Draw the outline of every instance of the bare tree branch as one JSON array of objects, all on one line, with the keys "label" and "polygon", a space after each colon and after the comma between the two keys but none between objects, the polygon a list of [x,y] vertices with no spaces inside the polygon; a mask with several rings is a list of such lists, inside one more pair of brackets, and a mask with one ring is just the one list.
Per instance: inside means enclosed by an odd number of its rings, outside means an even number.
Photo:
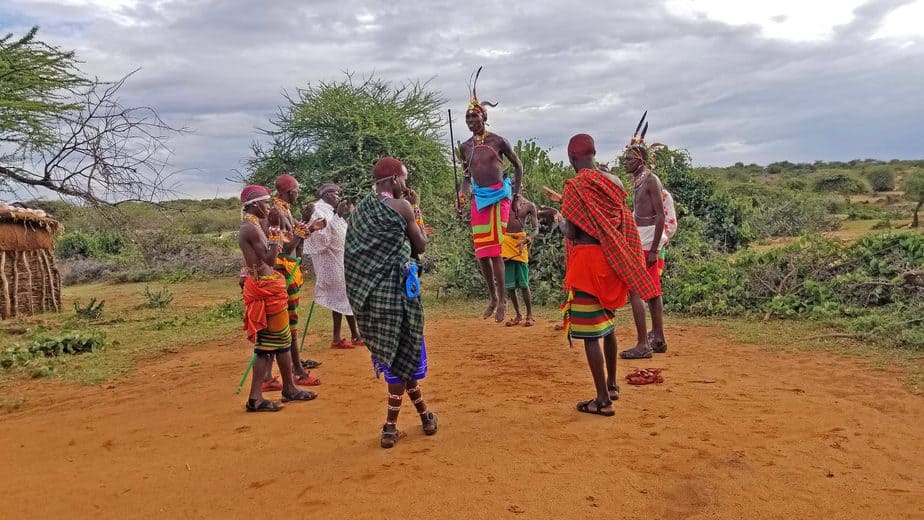
[{"label": "bare tree branch", "polygon": [[137,70],[118,80],[110,83],[96,80],[89,88],[78,94],[75,104],[80,107],[60,118],[54,144],[34,151],[20,149],[5,152],[0,144],[0,188],[9,190],[18,186],[29,188],[42,188],[98,206],[112,206],[125,201],[155,202],[175,192],[172,177],[178,172],[167,169],[173,152],[168,143],[170,137],[188,130],[167,125],[153,107],[124,107],[117,94],[125,83]]}]

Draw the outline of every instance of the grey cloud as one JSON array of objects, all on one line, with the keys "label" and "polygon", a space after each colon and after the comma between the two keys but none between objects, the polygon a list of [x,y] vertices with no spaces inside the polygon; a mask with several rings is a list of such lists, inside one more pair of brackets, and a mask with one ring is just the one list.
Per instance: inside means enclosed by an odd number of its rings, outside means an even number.
[{"label": "grey cloud", "polygon": [[143,2],[117,12],[118,18],[136,23],[123,26],[104,12],[58,5],[51,1],[8,0],[6,10],[37,21],[44,39],[78,50],[90,71],[111,79],[141,66],[124,91],[126,101],[154,106],[173,123],[192,127],[197,132],[175,140],[175,166],[188,170],[181,175],[184,193],[193,194],[233,193],[237,187],[224,181],[249,153],[249,145],[283,99],[281,93],[312,81],[338,79],[346,70],[396,81],[427,80],[447,98],[461,133],[469,73],[480,64],[486,66],[479,87],[480,97],[501,102],[491,113],[492,128],[510,139],[535,138],[561,160],[566,140],[577,131],[594,134],[602,158],[610,159],[620,151],[643,109],[650,109],[651,138],[689,149],[698,165],[793,160],[912,157],[919,154],[912,131],[924,111],[924,97],[916,87],[924,82],[924,42],[902,48],[890,41],[869,39],[886,14],[907,0],[873,0],[857,9],[854,21],[837,28],[831,41],[799,43],[765,39],[756,26],[734,27],[701,18],[683,19],[672,16],[659,4],[529,2],[502,9],[447,1],[397,3],[330,1],[223,2],[218,0]]}]

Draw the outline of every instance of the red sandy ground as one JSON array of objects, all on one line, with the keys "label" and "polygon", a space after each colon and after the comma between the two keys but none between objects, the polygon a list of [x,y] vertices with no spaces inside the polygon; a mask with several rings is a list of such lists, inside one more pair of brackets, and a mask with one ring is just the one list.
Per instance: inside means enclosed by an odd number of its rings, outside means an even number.
[{"label": "red sandy ground", "polygon": [[[374,379],[366,350],[313,352],[325,364],[316,372],[323,380],[318,401],[290,404],[278,414],[244,414],[242,397],[232,393],[249,356],[243,339],[192,348],[142,368],[130,378],[94,388],[28,382],[28,408],[0,417],[0,518],[669,518],[924,518],[924,399],[904,391],[893,372],[871,371],[855,360],[819,353],[774,353],[720,339],[711,328],[669,327],[670,352],[645,363],[620,362],[621,375],[633,367],[664,366],[665,384],[624,388],[615,419],[577,414],[574,404],[593,395],[582,349],[570,350],[548,322],[514,330],[475,319],[431,320],[427,325],[431,375],[423,383],[425,397],[441,419],[439,434],[425,438],[408,402],[399,424],[409,433],[390,451],[378,447],[378,434],[385,410],[385,384]],[[630,343],[624,329],[619,336],[621,348]]]}]

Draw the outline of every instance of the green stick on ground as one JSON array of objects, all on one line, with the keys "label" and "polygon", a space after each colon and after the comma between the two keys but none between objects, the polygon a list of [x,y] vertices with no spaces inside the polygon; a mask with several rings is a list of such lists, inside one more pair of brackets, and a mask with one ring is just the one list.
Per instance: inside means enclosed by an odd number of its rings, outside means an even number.
[{"label": "green stick on ground", "polygon": [[316,301],[312,300],[306,320],[299,348],[300,352],[303,348],[309,323],[312,316]]},{"label": "green stick on ground", "polygon": [[243,376],[240,381],[235,394],[239,394],[254,364],[257,357],[256,352],[252,356]]}]

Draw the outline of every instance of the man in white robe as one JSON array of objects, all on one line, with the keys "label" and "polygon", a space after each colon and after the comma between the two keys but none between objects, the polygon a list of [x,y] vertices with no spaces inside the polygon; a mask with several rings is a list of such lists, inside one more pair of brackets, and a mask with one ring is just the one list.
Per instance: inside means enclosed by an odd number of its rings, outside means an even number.
[{"label": "man in white robe", "polygon": [[[316,280],[314,295],[314,302],[332,311],[333,329],[332,348],[349,349],[364,345],[347,297],[344,272],[344,246],[348,223],[343,217],[347,210],[345,201],[340,200],[340,188],[335,184],[324,184],[319,187],[317,194],[320,199],[314,203],[310,221],[325,219],[328,225],[323,229],[312,233],[304,243],[305,254],[310,255]],[[351,341],[341,338],[342,316],[346,316],[351,332]]]}]

